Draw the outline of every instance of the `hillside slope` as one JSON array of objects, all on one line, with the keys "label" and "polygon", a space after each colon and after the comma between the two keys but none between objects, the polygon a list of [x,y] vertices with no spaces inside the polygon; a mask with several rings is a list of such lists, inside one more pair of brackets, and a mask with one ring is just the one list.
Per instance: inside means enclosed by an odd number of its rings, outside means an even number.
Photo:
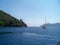
[{"label": "hillside slope", "polygon": [[0,26],[7,27],[27,27],[27,25],[23,22],[22,18],[21,20],[19,20],[14,17],[13,17],[9,14],[8,14],[5,12],[1,10],[0,11]]}]

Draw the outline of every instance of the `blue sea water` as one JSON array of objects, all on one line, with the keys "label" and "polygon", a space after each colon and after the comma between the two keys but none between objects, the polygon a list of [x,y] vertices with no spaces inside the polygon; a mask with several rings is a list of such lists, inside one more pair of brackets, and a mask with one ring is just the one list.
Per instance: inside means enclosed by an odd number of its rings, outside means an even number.
[{"label": "blue sea water", "polygon": [[[60,41],[60,28],[59,27],[55,28],[57,27],[53,28],[55,27],[51,28],[43,29],[39,27],[30,27],[26,28],[14,27],[8,27],[2,28],[1,26],[0,31],[1,34],[0,35],[0,45],[57,45],[58,41]],[[11,33],[1,33],[2,32],[13,32]]]}]

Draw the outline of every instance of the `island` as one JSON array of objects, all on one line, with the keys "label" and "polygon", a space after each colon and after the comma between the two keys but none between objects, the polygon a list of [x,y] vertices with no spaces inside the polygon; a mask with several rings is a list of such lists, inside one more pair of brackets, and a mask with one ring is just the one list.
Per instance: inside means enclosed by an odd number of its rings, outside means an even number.
[{"label": "island", "polygon": [[19,20],[11,15],[2,10],[0,10],[0,27],[27,27],[27,26],[22,19]]},{"label": "island", "polygon": [[48,27],[60,27],[60,23],[46,23],[48,24],[44,24],[39,27],[43,27],[43,26],[47,28]]}]

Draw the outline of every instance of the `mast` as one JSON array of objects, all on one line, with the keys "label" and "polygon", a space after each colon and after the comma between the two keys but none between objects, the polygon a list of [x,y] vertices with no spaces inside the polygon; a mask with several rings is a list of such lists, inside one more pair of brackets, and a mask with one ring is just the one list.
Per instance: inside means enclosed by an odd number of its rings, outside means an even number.
[{"label": "mast", "polygon": [[46,15],[45,17],[45,25],[46,23]]}]

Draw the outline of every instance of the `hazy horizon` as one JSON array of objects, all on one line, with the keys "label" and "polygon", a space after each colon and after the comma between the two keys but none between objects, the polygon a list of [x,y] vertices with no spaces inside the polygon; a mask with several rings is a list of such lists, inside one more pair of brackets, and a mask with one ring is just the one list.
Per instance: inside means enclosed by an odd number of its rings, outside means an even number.
[{"label": "hazy horizon", "polygon": [[16,18],[19,19],[23,19],[23,20],[28,26],[32,27],[35,26],[33,27],[38,27],[43,24],[45,23],[45,15],[46,17],[47,23],[59,23],[60,21],[60,0],[0,0],[0,10],[2,10],[10,14]]}]

